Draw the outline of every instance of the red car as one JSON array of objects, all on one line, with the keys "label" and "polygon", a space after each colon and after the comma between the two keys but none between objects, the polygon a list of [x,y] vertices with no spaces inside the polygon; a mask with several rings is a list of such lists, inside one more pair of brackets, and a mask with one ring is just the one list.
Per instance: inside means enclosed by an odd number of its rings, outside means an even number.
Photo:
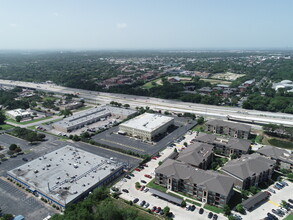
[{"label": "red car", "polygon": [[161,211],[161,207],[158,207],[155,212],[158,213]]},{"label": "red car", "polygon": [[140,172],[141,170],[139,168],[135,168],[135,172],[136,171]]},{"label": "red car", "polygon": [[140,191],[143,191],[145,187],[146,186],[142,186],[140,189]]},{"label": "red car", "polygon": [[151,213],[152,212],[156,211],[157,207],[156,206],[152,206],[154,207],[151,209]]},{"label": "red car", "polygon": [[152,176],[148,174],[143,175],[148,178],[152,178]]},{"label": "red car", "polygon": [[156,157],[152,157],[153,160],[156,160],[158,158]]}]

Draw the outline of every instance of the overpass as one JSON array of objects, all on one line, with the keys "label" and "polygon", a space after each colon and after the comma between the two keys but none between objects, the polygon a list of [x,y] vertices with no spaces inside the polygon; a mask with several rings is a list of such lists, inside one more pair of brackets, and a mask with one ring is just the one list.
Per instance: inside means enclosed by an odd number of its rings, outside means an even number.
[{"label": "overpass", "polygon": [[110,93],[99,92],[65,87],[52,84],[47,84],[6,80],[0,80],[0,85],[9,86],[15,86],[60,94],[76,94],[87,101],[97,104],[109,104],[112,100],[124,104],[128,104],[132,107],[144,107],[148,106],[152,109],[157,110],[186,113],[184,112],[192,113],[206,117],[227,119],[228,115],[232,119],[238,119],[235,121],[240,121],[259,124],[267,124],[271,123],[276,124],[281,124],[285,126],[293,127],[293,115],[289,114],[259,111],[253,110],[247,110],[236,107],[229,107],[200,104],[184,102],[173,100],[169,100],[149,97],[130,95]]}]

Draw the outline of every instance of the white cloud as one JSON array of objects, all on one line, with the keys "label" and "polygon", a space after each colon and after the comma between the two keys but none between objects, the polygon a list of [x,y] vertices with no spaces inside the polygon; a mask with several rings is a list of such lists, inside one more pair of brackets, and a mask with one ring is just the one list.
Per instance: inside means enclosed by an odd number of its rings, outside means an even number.
[{"label": "white cloud", "polygon": [[125,23],[117,23],[116,27],[119,29],[125,29],[129,26]]}]

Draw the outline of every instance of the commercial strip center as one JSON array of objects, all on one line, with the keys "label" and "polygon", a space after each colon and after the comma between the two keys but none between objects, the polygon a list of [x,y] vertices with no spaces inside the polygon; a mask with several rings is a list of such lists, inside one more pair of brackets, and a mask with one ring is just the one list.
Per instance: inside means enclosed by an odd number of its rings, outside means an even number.
[{"label": "commercial strip center", "polygon": [[7,172],[8,176],[22,185],[31,191],[36,195],[38,195],[49,202],[63,209],[69,203],[75,202],[84,197],[95,188],[107,184],[117,177],[120,176],[123,171],[123,165],[115,161],[104,158],[74,147],[68,145],[64,147],[40,157],[14,169]]}]

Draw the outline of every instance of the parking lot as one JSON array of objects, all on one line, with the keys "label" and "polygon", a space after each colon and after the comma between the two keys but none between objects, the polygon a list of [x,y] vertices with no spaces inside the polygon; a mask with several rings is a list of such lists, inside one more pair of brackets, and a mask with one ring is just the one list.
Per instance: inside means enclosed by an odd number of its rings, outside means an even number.
[{"label": "parking lot", "polygon": [[[170,211],[175,215],[174,219],[183,220],[181,219],[194,220],[194,219],[199,220],[208,219],[207,215],[208,215],[209,211],[205,209],[203,214],[199,214],[199,209],[198,205],[194,211],[188,211],[184,208],[181,207],[162,199],[155,197],[151,193],[138,190],[135,187],[135,182],[139,182],[143,185],[147,185],[141,183],[141,179],[147,182],[151,181],[154,177],[154,171],[157,166],[159,161],[162,161],[170,155],[174,150],[174,148],[168,148],[161,152],[161,157],[154,161],[154,159],[147,163],[148,167],[140,171],[133,171],[134,176],[129,179],[124,179],[118,182],[115,186],[121,190],[126,188],[130,193],[121,192],[123,193],[119,196],[126,200],[133,200],[137,197],[139,199],[138,204],[144,200],[150,204],[148,208],[152,209],[153,206],[164,208],[166,206],[170,207]],[[217,214],[219,219],[227,219],[223,215]],[[148,174],[152,176],[152,178],[147,178],[143,175]]]},{"label": "parking lot", "polygon": [[26,219],[35,220],[39,220],[44,218],[49,215],[51,215],[51,216],[55,213],[57,213],[56,210],[51,207],[47,206],[42,202],[41,202],[31,194],[28,194],[22,191],[21,190],[10,183],[5,181],[0,178],[0,193],[1,197],[0,202],[0,206],[4,213],[12,213],[16,215],[22,215],[26,217]]},{"label": "parking lot", "polygon": [[[292,183],[288,181],[285,182],[289,185],[280,190],[274,189],[276,193],[271,193],[271,195],[268,201],[266,201],[252,211],[247,213],[246,215],[241,215],[243,219],[244,220],[251,220],[255,218],[255,216],[258,216],[258,219],[262,219],[266,217],[268,212],[272,213],[272,209],[278,209],[280,204],[282,200],[288,201],[288,199],[293,199],[293,183]],[[278,216],[276,216],[280,219],[283,219]]]},{"label": "parking lot", "polygon": [[178,138],[185,134],[189,130],[196,125],[196,122],[189,119],[176,117],[175,120],[175,126],[178,127],[174,131],[167,135],[159,141],[153,144],[144,142],[138,139],[133,138],[128,136],[124,136],[119,134],[117,134],[119,129],[118,127],[114,127],[108,130],[96,135],[91,138],[98,143],[105,145],[112,146],[110,147],[126,150],[130,150],[140,154],[147,154],[152,155],[158,152],[167,146],[172,143]]}]

